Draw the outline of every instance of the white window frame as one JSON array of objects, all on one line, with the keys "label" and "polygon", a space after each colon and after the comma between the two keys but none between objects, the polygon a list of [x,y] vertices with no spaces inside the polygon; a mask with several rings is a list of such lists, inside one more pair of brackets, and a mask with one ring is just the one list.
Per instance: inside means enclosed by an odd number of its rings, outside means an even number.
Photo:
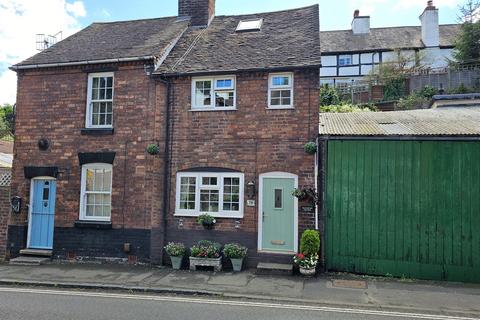
[{"label": "white window frame", "polygon": [[80,220],[89,221],[111,221],[111,213],[109,217],[90,217],[86,215],[86,173],[88,169],[110,169],[111,173],[110,192],[106,192],[103,194],[110,194],[112,197],[113,181],[113,167],[111,164],[101,163],[92,163],[88,164],[84,164],[82,167],[81,178],[81,185],[80,208],[80,215],[79,213]]},{"label": "white window frame", "polygon": [[[102,73],[91,73],[88,75],[87,92],[87,100],[86,111],[85,128],[113,128],[113,115],[114,117],[113,106],[115,81],[114,72],[104,72]],[[93,103],[92,98],[93,78],[98,77],[112,77],[112,99],[99,100],[95,102],[112,102],[112,125],[93,125],[92,122]]]},{"label": "white window frame", "polygon": [[[226,76],[204,77],[196,77],[192,78],[191,87],[191,111],[215,111],[236,110],[236,75],[224,75]],[[209,106],[203,105],[196,105],[195,93],[196,89],[196,82],[200,81],[211,81],[212,85],[210,90],[211,102]],[[221,92],[223,91],[233,91],[234,96],[233,99],[233,106],[225,107],[216,107],[215,94],[217,92]],[[232,87],[228,88],[222,88],[220,89],[216,88],[216,80],[232,80]]]},{"label": "white window frame", "polygon": [[[342,54],[344,55],[339,55],[338,58],[338,65],[341,66],[352,66],[353,64],[353,55],[349,54]],[[340,60],[345,58],[348,57],[349,57],[350,61],[350,63],[346,64],[348,63],[343,63],[343,65],[340,61]]]},{"label": "white window frame", "polygon": [[[223,173],[217,172],[178,172],[176,180],[176,195],[175,216],[179,216],[196,217],[205,213],[217,218],[243,218],[244,214],[244,173],[227,172]],[[224,178],[239,178],[240,185],[239,186],[239,211],[224,211],[223,208],[224,184]],[[187,210],[189,209],[180,209],[180,202],[181,178],[183,177],[192,177],[196,178],[195,191],[195,209]],[[200,209],[200,189],[209,190],[219,190],[219,212],[202,212]],[[216,177],[218,185],[216,186],[202,186],[202,177]]]},{"label": "white window frame", "polygon": [[[288,72],[286,73],[273,73],[269,74],[268,83],[268,109],[294,109],[294,76],[293,72]],[[272,105],[271,102],[272,91],[276,90],[290,90],[290,104],[286,105]],[[290,85],[273,85],[273,78],[276,77],[289,77],[290,81]]]}]

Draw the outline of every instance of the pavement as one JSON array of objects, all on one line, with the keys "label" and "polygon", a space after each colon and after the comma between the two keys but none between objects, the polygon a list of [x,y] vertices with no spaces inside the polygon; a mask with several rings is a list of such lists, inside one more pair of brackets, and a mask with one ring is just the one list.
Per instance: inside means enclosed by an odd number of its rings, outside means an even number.
[{"label": "pavement", "polygon": [[28,286],[46,286],[58,288],[97,289],[106,291],[111,290],[123,290],[147,293],[170,293],[186,295],[202,295],[223,298],[233,298],[252,299],[256,301],[264,301],[296,303],[335,306],[423,312],[433,312],[442,314],[467,316],[480,319],[480,285],[456,283],[356,276],[348,274],[326,274],[311,278],[304,278],[300,276],[280,276],[258,275],[251,269],[240,273],[218,272],[220,273],[181,270],[177,271],[166,267],[155,267],[103,264],[53,263],[39,266],[13,266],[6,264],[0,264],[0,285],[5,286],[23,285]]}]

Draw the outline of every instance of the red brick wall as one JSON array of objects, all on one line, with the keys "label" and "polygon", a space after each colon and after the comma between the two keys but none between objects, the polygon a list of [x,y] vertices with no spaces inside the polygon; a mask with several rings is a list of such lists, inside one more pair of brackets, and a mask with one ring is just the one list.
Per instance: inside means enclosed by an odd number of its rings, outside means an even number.
[{"label": "red brick wall", "polygon": [[[5,258],[7,241],[6,243],[7,233],[7,228],[8,218],[10,214],[10,186],[0,186],[0,261]],[[0,170],[0,174],[1,172],[4,170]]]},{"label": "red brick wall", "polygon": [[[318,70],[294,71],[294,98],[295,110],[267,110],[268,102],[268,73],[237,73],[237,111],[191,112],[191,77],[176,78],[174,82],[175,98],[173,109],[173,129],[170,201],[168,216],[169,229],[202,230],[194,218],[174,217],[175,203],[176,175],[177,171],[197,167],[220,167],[238,170],[245,174],[245,184],[249,181],[255,181],[258,189],[259,174],[274,171],[283,171],[299,175],[299,186],[314,186],[314,157],[305,153],[303,147],[307,141],[314,141],[318,132]],[[240,231],[257,233],[258,207],[247,207],[245,202],[244,219],[217,219],[216,231],[238,231],[235,227],[235,221],[240,220]],[[299,213],[299,234],[303,229],[314,227],[314,216]],[[258,192],[255,200],[258,205]],[[178,226],[181,219],[183,227]]]},{"label": "red brick wall", "polygon": [[[60,173],[57,180],[57,190],[55,227],[72,227],[79,216],[80,181],[81,171],[78,159],[78,152],[91,152],[114,151],[116,155],[113,166],[112,215],[113,228],[149,229],[151,224],[151,215],[158,205],[157,195],[159,174],[156,168],[160,167],[160,156],[153,157],[147,154],[145,149],[148,144],[162,139],[163,131],[160,118],[161,112],[155,108],[156,94],[163,95],[160,85],[156,86],[153,80],[145,75],[143,64],[121,64],[115,73],[114,88],[114,135],[98,136],[81,135],[80,131],[85,125],[85,117],[88,73],[76,68],[23,72],[19,74],[18,83],[15,152],[13,168],[12,187],[12,194],[21,196],[26,204],[29,200],[29,192],[30,180],[24,178],[23,166],[58,166]],[[27,209],[24,205],[22,213],[11,218],[10,224],[25,225],[27,218]],[[49,139],[52,146],[46,151],[40,151],[37,146],[37,140],[43,137]],[[159,119],[158,123],[151,119]]]}]

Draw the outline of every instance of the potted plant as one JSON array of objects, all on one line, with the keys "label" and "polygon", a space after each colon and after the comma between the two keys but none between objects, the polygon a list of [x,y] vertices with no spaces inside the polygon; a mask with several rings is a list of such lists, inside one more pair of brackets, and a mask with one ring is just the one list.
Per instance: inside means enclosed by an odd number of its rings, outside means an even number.
[{"label": "potted plant", "polygon": [[221,271],[222,267],[221,258],[221,245],[218,243],[206,240],[201,240],[195,245],[190,248],[190,270],[196,270],[196,266],[200,266],[213,267],[215,271]]},{"label": "potted plant", "polygon": [[318,255],[315,255],[307,256],[302,253],[297,253],[294,257],[294,262],[299,268],[300,273],[305,276],[311,276],[315,275],[316,271],[316,266],[318,262]]},{"label": "potted plant", "polygon": [[301,275],[311,276],[315,275],[316,271],[316,267],[318,262],[318,253],[320,249],[320,239],[319,232],[315,230],[305,230],[302,234],[300,248],[300,253],[296,254],[293,259],[295,264],[298,265]]},{"label": "potted plant", "polygon": [[239,272],[241,271],[244,259],[247,255],[247,253],[248,249],[245,247],[239,244],[233,243],[229,243],[224,246],[223,253],[225,257],[229,258],[232,264],[234,272]]},{"label": "potted plant", "polygon": [[313,204],[319,204],[319,195],[316,191],[315,189],[310,187],[311,188],[304,188],[300,189],[296,187],[292,193],[292,195],[299,199],[301,201],[309,201]]},{"label": "potted plant", "polygon": [[216,222],[216,219],[212,216],[208,214],[202,214],[197,217],[197,222],[201,225],[206,229],[213,229]]},{"label": "potted plant", "polygon": [[183,243],[181,243],[169,242],[164,248],[170,257],[172,264],[173,269],[179,270],[181,267],[184,255],[185,255],[186,251],[185,247]]}]

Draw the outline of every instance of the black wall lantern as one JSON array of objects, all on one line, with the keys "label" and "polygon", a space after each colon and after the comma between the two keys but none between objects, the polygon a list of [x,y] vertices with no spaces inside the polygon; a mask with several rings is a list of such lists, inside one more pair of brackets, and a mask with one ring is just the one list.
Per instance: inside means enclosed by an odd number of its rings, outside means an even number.
[{"label": "black wall lantern", "polygon": [[255,196],[255,181],[249,181],[247,184],[247,196],[249,199],[253,199]]}]

